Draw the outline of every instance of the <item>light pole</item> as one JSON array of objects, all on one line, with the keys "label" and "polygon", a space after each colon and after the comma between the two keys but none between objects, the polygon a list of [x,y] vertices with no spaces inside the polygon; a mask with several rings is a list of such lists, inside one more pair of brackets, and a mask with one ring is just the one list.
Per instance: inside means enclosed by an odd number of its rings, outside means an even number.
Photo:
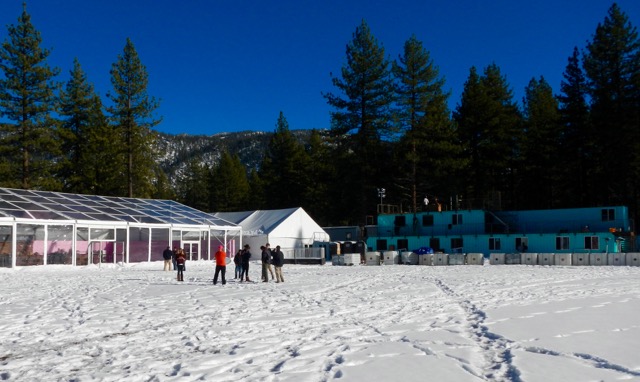
[{"label": "light pole", "polygon": [[386,190],[383,188],[378,188],[377,191],[378,191],[378,195],[380,198],[380,205],[384,204],[383,203],[383,199],[386,195]]}]

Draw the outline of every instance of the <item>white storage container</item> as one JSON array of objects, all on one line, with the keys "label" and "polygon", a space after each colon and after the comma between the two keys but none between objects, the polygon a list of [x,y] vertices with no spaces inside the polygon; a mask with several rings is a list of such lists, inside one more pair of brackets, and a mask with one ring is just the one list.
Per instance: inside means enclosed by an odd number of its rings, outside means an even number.
[{"label": "white storage container", "polygon": [[521,255],[522,263],[526,265],[537,265],[538,255],[537,253],[522,253]]},{"label": "white storage container", "polygon": [[640,266],[640,253],[627,253],[626,260],[626,264],[629,266]]},{"label": "white storage container", "polygon": [[398,264],[399,262],[399,256],[398,251],[386,251],[384,252],[383,253],[383,261],[384,265],[391,265]]},{"label": "white storage container", "polygon": [[493,265],[500,265],[505,264],[505,253],[491,253],[490,256],[490,264]]},{"label": "white storage container", "polygon": [[572,263],[573,265],[582,266],[589,265],[589,254],[585,253],[573,253],[572,258]]},{"label": "white storage container", "polygon": [[607,265],[607,254],[605,253],[591,253],[589,257],[589,264],[593,266],[598,266]]},{"label": "white storage container", "polygon": [[438,253],[437,254],[433,254],[433,265],[436,266],[444,266],[448,265],[448,258],[449,258],[448,254]]},{"label": "white storage container", "polygon": [[377,252],[366,252],[365,256],[366,258],[366,265],[380,265],[380,254]]},{"label": "white storage container", "polygon": [[484,254],[480,253],[468,253],[466,257],[467,260],[467,264],[472,265],[483,265],[484,263]]},{"label": "white storage container", "polygon": [[625,266],[626,264],[626,253],[609,253],[607,262],[609,265],[616,266]]},{"label": "white storage container", "polygon": [[402,252],[401,255],[402,262],[403,264],[412,265],[417,265],[418,263],[418,255],[413,252]]},{"label": "white storage container", "polygon": [[555,265],[562,265],[567,266],[572,265],[572,254],[570,253],[557,253],[559,254],[555,254]]},{"label": "white storage container", "polygon": [[521,257],[521,253],[506,253],[505,256],[505,264],[521,264],[522,262]]},{"label": "white storage container", "polygon": [[422,255],[418,255],[418,261],[419,265],[426,265],[430,266],[433,265],[433,254],[420,254]]},{"label": "white storage container", "polygon": [[538,264],[541,265],[554,265],[555,263],[555,254],[553,253],[539,253],[538,256]]},{"label": "white storage container", "polygon": [[340,265],[344,265],[344,257],[341,255],[333,255],[332,258],[332,265],[336,266]]},{"label": "white storage container", "polygon": [[343,255],[344,259],[344,265],[355,265],[360,264],[361,257],[359,253],[348,253]]},{"label": "white storage container", "polygon": [[455,253],[457,254],[449,254],[448,257],[448,264],[451,265],[465,265],[466,261],[466,256],[465,254],[461,254]]}]

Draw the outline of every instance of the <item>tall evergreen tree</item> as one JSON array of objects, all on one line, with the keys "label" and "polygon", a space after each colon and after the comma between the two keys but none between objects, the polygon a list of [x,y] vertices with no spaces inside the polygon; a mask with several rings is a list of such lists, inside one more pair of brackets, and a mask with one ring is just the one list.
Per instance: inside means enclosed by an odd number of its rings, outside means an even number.
[{"label": "tall evergreen tree", "polygon": [[392,70],[396,80],[396,99],[398,106],[398,120],[403,135],[396,149],[401,153],[397,167],[408,171],[399,170],[400,182],[411,185],[410,198],[413,211],[417,210],[418,195],[448,194],[455,189],[456,172],[462,168],[461,151],[447,104],[450,93],[444,91],[444,78],[440,77],[438,68],[421,42],[414,35],[405,43],[403,55],[399,56],[398,62],[394,62]]},{"label": "tall evergreen tree", "polygon": [[594,170],[594,165],[596,142],[589,120],[589,107],[587,101],[587,88],[586,79],[580,65],[580,54],[577,46],[569,58],[560,87],[561,92],[558,96],[560,116],[562,129],[558,145],[562,174],[558,180],[561,202],[564,207],[581,207],[594,205],[595,201],[594,195],[596,187],[600,187],[591,175]]},{"label": "tall evergreen tree", "polygon": [[354,154],[347,157],[349,162],[342,164],[343,175],[349,195],[343,202],[350,207],[351,220],[362,223],[366,214],[374,212],[373,207],[377,201],[376,188],[382,185],[380,180],[388,176],[387,170],[390,154],[389,145],[384,143],[383,139],[393,136],[395,132],[392,121],[393,87],[388,60],[385,56],[384,48],[378,43],[364,20],[354,33],[352,41],[347,44],[346,51],[347,64],[341,69],[341,78],[332,77],[332,82],[341,94],[328,93],[323,95],[329,104],[337,110],[331,112],[332,124],[331,130],[334,137],[338,139],[339,149],[345,152],[349,151]]},{"label": "tall evergreen tree", "polygon": [[213,168],[211,173],[210,188],[211,202],[210,211],[215,212],[229,212],[245,210],[246,208],[249,196],[249,182],[247,178],[247,171],[237,155],[232,155],[226,150],[222,152],[219,163]]},{"label": "tall evergreen tree", "polygon": [[61,188],[54,175],[57,161],[56,157],[59,153],[58,141],[55,139],[56,121],[51,117],[56,107],[55,90],[57,86],[53,79],[60,71],[56,68],[50,68],[47,62],[50,51],[41,47],[42,38],[39,31],[35,29],[25,5],[16,25],[8,25],[8,39],[3,42],[0,48],[0,70],[4,76],[0,80],[0,115],[11,121],[0,125],[0,171],[0,184],[11,187],[45,189],[55,190]]},{"label": "tall evergreen tree", "polygon": [[505,78],[496,64],[490,64],[484,71],[483,76],[479,76],[475,68],[471,68],[469,77],[464,88],[461,101],[453,114],[458,126],[459,132],[469,159],[469,185],[467,193],[467,207],[482,207],[493,208],[510,207],[509,203],[503,203],[503,197],[507,196],[506,202],[513,202],[515,189],[514,169],[516,165],[517,145],[520,139],[521,116]]},{"label": "tall evergreen tree", "polygon": [[532,78],[525,89],[524,106],[524,133],[520,147],[519,187],[517,194],[519,208],[538,209],[559,207],[559,195],[558,185],[561,178],[560,169],[562,165],[559,160],[559,152],[557,144],[560,139],[560,119],[558,103],[550,86],[544,78],[538,79]]},{"label": "tall evergreen tree", "polygon": [[597,179],[606,180],[606,186],[602,188],[596,202],[608,204],[628,204],[634,212],[638,210],[638,175],[640,175],[640,130],[640,89],[638,81],[640,77],[640,44],[636,28],[631,24],[626,14],[614,3],[610,8],[604,22],[598,25],[592,40],[588,44],[584,55],[583,66],[588,82],[591,101],[591,115],[597,137],[599,151],[595,155],[599,160],[594,175]]},{"label": "tall evergreen tree", "polygon": [[111,77],[113,92],[108,94],[108,98],[112,101],[113,105],[107,108],[111,116],[112,122],[117,126],[122,140],[122,144],[125,161],[124,165],[126,177],[124,181],[127,190],[126,194],[130,197],[149,197],[153,192],[153,171],[155,164],[156,153],[152,149],[157,138],[152,128],[161,121],[155,118],[154,112],[159,107],[159,103],[147,93],[148,79],[146,68],[141,62],[133,44],[128,37],[123,52],[112,66]]},{"label": "tall evergreen tree", "polygon": [[289,129],[288,122],[281,111],[276,124],[275,131],[271,138],[260,168],[260,176],[266,182],[264,190],[269,208],[288,208],[301,206],[304,201],[306,187],[309,180],[306,172],[309,161],[303,146],[297,141]]},{"label": "tall evergreen tree", "polygon": [[188,162],[184,171],[177,179],[177,195],[180,202],[191,207],[204,211],[210,211],[209,206],[209,200],[210,196],[209,192],[210,188],[208,187],[209,171],[205,165],[194,159]]},{"label": "tall evergreen tree", "polygon": [[306,150],[309,160],[306,171],[307,179],[305,187],[305,192],[304,201],[302,205],[307,213],[315,219],[320,225],[326,225],[334,219],[332,212],[334,206],[331,201],[336,199],[331,196],[333,196],[333,190],[341,188],[337,184],[335,188],[331,186],[335,178],[335,168],[332,164],[332,152],[318,130],[312,130]]},{"label": "tall evergreen tree", "polygon": [[62,144],[62,156],[60,162],[59,176],[63,184],[63,191],[75,193],[86,193],[90,194],[99,193],[103,195],[119,195],[119,187],[115,187],[118,177],[117,169],[112,166],[105,166],[105,163],[115,163],[119,160],[118,152],[120,145],[113,133],[113,129],[109,128],[107,120],[102,111],[102,104],[92,85],[88,82],[79,62],[75,58],[73,68],[65,88],[60,90],[60,108],[59,112],[61,120],[58,133]]},{"label": "tall evergreen tree", "polygon": [[248,176],[249,188],[249,197],[246,202],[246,210],[254,210],[263,209],[267,208],[267,204],[265,198],[265,194],[264,189],[265,185],[261,178],[256,169],[251,169],[251,170]]}]

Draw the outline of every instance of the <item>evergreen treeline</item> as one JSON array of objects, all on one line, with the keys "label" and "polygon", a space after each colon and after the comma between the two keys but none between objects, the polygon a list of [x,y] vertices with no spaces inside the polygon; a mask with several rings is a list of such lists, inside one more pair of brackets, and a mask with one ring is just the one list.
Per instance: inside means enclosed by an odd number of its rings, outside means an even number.
[{"label": "evergreen treeline", "polygon": [[[322,94],[332,108],[330,129],[312,132],[302,141],[292,132],[282,111],[277,118],[269,140],[256,166],[240,159],[244,148],[223,146],[206,162],[190,160],[171,183],[160,167],[159,136],[152,128],[160,122],[158,101],[147,93],[148,75],[130,39],[111,67],[112,90],[105,106],[75,59],[66,85],[55,82],[60,70],[47,65],[48,50],[40,46],[42,41],[25,8],[16,25],[7,26],[7,37],[0,48],[0,113],[5,123],[0,124],[0,182],[1,186],[120,196],[171,198],[205,211],[231,211],[302,206],[322,225],[365,224],[367,216],[374,216],[381,201],[409,212],[424,209],[423,197],[439,201],[446,208],[538,209],[606,205],[628,205],[634,214],[638,212],[640,193],[640,46],[637,31],[617,4],[613,4],[585,47],[570,52],[558,95],[543,77],[532,77],[520,102],[515,100],[507,78],[495,62],[483,68],[472,67],[455,110],[448,109],[450,94],[445,89],[445,80],[422,42],[412,35],[405,43],[402,53],[393,61],[363,19],[346,46],[346,63],[338,75],[330,77],[335,91]],[[385,187],[385,200],[377,191]]]}]

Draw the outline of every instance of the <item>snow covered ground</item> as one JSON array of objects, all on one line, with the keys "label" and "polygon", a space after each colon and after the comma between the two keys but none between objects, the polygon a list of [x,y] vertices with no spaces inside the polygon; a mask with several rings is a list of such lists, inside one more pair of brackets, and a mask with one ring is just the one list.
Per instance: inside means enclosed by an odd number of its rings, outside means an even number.
[{"label": "snow covered ground", "polygon": [[[211,262],[188,262],[184,282],[178,283],[173,272],[162,272],[162,263],[79,267],[57,266],[0,269],[0,380],[17,381],[459,381],[599,381],[640,380],[640,267],[553,267],[512,265],[459,266],[439,267],[398,265],[387,266],[284,265],[285,283],[237,283],[230,265],[228,285],[211,285],[214,267]],[[260,266],[253,263],[249,274],[255,281],[260,279]]]}]

